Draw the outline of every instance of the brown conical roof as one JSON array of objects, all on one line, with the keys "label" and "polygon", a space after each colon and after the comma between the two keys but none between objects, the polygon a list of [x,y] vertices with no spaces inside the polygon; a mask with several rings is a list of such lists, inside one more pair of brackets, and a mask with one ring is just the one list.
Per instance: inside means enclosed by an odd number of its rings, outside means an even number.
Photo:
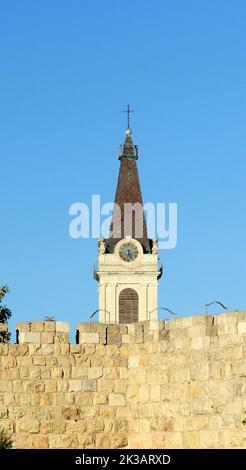
[{"label": "brown conical roof", "polygon": [[[129,235],[138,240],[141,244],[145,253],[150,253],[150,243],[148,238],[145,218],[143,210],[143,204],[139,179],[137,165],[136,161],[138,157],[131,138],[131,133],[130,129],[127,129],[125,142],[123,148],[123,154],[118,158],[121,160],[117,188],[115,198],[115,203],[110,230],[110,236],[108,240],[106,240],[106,251],[112,253],[117,242],[125,236]],[[135,210],[130,209],[134,206]],[[125,206],[127,202],[129,206]]]},{"label": "brown conical roof", "polygon": [[130,129],[127,129],[126,133],[127,132],[123,149],[123,153],[122,157],[132,156],[132,157],[136,156],[134,154],[134,148],[133,143],[131,137],[131,133]]}]

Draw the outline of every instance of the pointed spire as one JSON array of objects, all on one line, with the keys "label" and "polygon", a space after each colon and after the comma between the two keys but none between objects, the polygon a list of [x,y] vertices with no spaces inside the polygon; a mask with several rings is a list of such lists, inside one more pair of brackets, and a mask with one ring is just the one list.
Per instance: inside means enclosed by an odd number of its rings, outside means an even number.
[{"label": "pointed spire", "polygon": [[[117,242],[126,235],[130,235],[134,238],[138,239],[142,246],[145,253],[150,253],[150,245],[147,233],[146,223],[143,208],[143,204],[139,179],[137,166],[138,152],[137,146],[134,146],[131,136],[131,129],[127,127],[125,141],[122,153],[122,148],[120,148],[120,154],[119,159],[121,160],[117,188],[115,198],[115,204],[113,212],[112,221],[110,228],[110,238],[106,242],[106,251],[112,253]],[[130,203],[133,207],[136,203],[141,209],[139,213],[133,211],[130,219],[131,233],[126,233],[129,225],[129,215],[126,215],[125,208],[126,203]],[[141,223],[142,230],[141,239],[137,234],[137,230]],[[120,207],[120,213],[118,210]]]},{"label": "pointed spire", "polygon": [[131,138],[131,134],[132,132],[130,128],[127,128],[126,131],[126,136],[124,145],[123,150],[123,157],[134,157],[134,148],[133,143]]},{"label": "pointed spire", "polygon": [[122,150],[122,145],[119,146],[119,160],[125,160],[123,159],[132,160],[137,160],[138,158],[138,145],[134,145],[132,141],[131,134],[132,132],[130,128],[127,128],[126,131],[126,136],[124,144]]}]

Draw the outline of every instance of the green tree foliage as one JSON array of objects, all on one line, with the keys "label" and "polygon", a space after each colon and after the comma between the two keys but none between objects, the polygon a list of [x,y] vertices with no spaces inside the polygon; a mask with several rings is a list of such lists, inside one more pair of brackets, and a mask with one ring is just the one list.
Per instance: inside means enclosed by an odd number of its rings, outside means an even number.
[{"label": "green tree foliage", "polygon": [[1,426],[0,429],[0,449],[10,449],[12,446],[13,442],[11,438]]},{"label": "green tree foliage", "polygon": [[[9,291],[9,290],[8,286],[5,285],[0,287],[0,323],[2,324],[7,323],[7,321],[11,316],[11,311],[4,305],[2,305],[2,301],[4,297]],[[8,342],[10,338],[10,333],[9,333],[5,331],[0,331],[0,344],[1,342],[3,343]]]}]

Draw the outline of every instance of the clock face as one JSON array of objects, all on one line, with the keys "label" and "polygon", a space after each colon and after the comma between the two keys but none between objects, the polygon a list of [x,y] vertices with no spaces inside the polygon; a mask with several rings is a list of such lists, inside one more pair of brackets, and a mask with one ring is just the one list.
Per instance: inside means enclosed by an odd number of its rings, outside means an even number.
[{"label": "clock face", "polygon": [[130,262],[136,259],[136,258],[138,254],[138,250],[136,246],[132,243],[129,242],[122,245],[119,252],[120,257],[125,261]]}]

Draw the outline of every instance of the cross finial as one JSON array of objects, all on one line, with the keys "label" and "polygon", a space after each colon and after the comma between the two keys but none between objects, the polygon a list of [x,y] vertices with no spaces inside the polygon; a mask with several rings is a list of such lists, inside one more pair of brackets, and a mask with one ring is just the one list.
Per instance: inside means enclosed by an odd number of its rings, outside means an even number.
[{"label": "cross finial", "polygon": [[135,111],[130,109],[130,105],[128,103],[127,108],[127,109],[122,112],[126,112],[127,114],[127,126],[129,130],[130,127],[130,113],[132,113]]}]

